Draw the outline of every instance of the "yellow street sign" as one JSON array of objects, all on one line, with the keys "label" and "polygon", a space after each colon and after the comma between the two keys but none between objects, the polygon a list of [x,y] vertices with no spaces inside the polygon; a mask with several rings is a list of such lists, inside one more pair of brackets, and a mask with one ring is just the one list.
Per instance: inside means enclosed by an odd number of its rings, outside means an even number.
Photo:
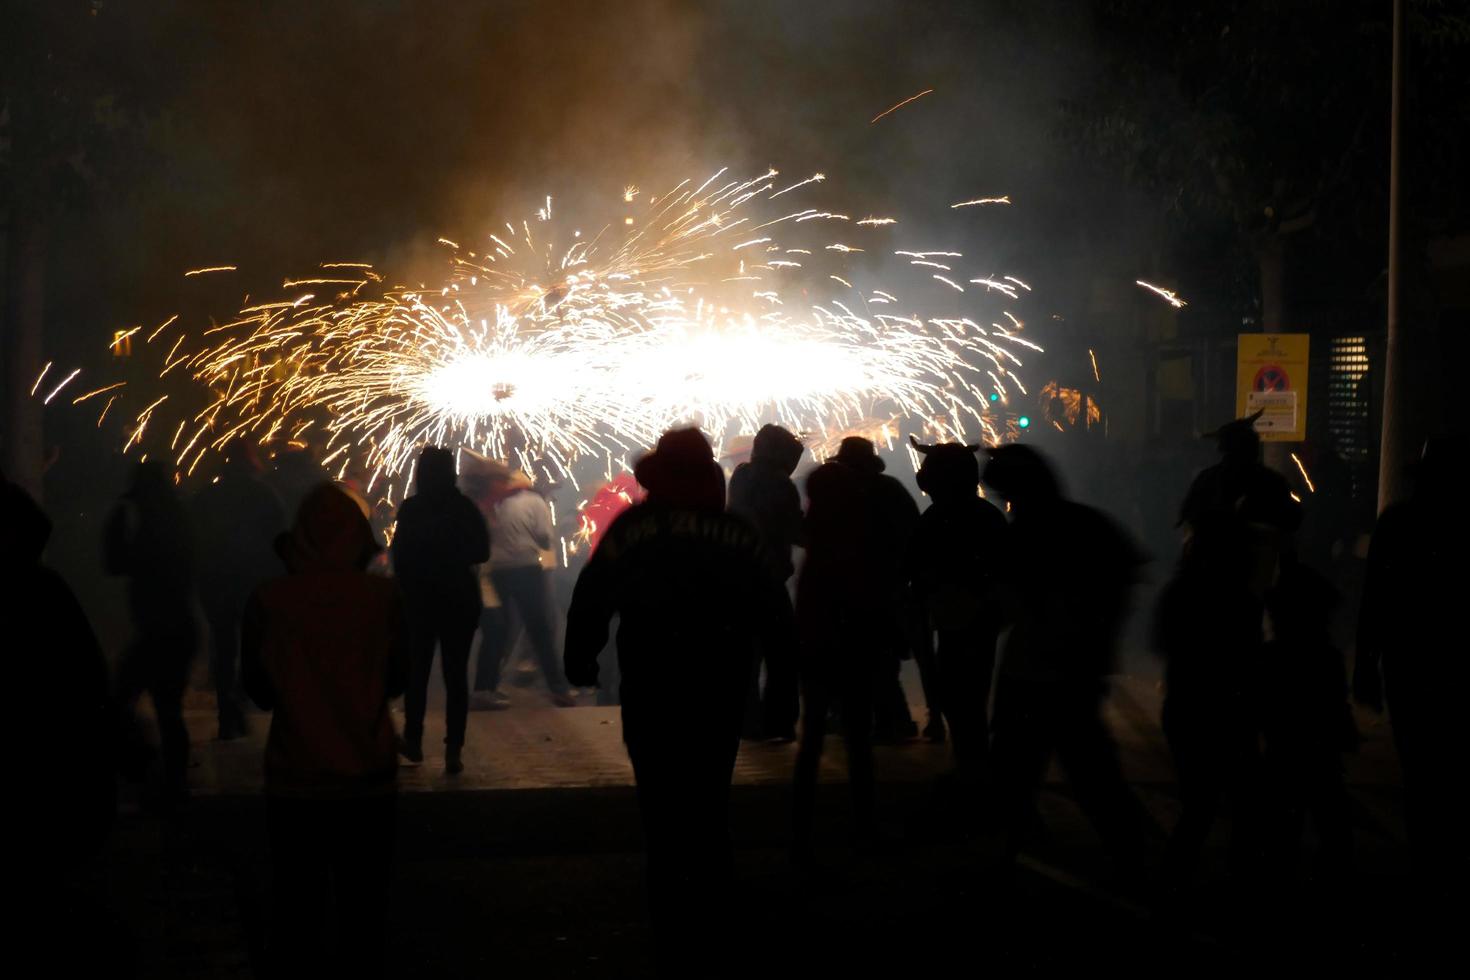
[{"label": "yellow street sign", "polygon": [[1243,417],[1262,411],[1262,416],[1254,425],[1264,441],[1304,441],[1306,434],[1309,355],[1309,334],[1261,334],[1238,334],[1236,417]]}]

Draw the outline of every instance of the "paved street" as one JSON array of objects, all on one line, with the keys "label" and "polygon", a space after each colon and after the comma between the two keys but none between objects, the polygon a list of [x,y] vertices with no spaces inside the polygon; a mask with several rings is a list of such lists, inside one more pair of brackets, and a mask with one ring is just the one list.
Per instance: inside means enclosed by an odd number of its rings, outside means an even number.
[{"label": "paved street", "polygon": [[[924,955],[968,958],[979,968],[1046,973],[1095,967],[1101,957],[1118,957],[1145,976],[1193,963],[1196,971],[1285,951],[1262,926],[1272,895],[1244,902],[1224,889],[1220,853],[1211,853],[1195,911],[1167,931],[1139,897],[1116,884],[1057,773],[1041,801],[1053,838],[1006,876],[994,834],[944,818],[946,747],[918,743],[878,748],[883,817],[899,838],[892,851],[858,858],[845,846],[847,812],[841,747],[834,738],[824,765],[820,821],[832,831],[823,857],[830,870],[812,880],[791,874],[785,859],[793,746],[746,745],[740,753],[732,811],[743,922],[732,924],[731,956],[749,957],[752,971],[780,975],[800,961],[913,970]],[[512,710],[471,713],[465,774],[450,778],[435,750],[443,718],[430,715],[425,765],[403,771],[392,957],[401,976],[624,976],[647,971],[639,830],[616,708],[552,709],[536,692],[518,690]],[[124,816],[99,877],[101,910],[142,976],[247,977],[258,954],[268,873],[259,785],[264,723],[244,742],[214,743],[211,704],[198,696],[188,712],[198,763],[191,773],[194,797],[186,814],[166,823],[135,811]],[[1381,728],[1369,728],[1363,750],[1350,761],[1362,878],[1353,894],[1288,917],[1297,954],[1342,956],[1342,963],[1392,965],[1404,955],[1395,929],[1353,930],[1343,922],[1361,900],[1390,909],[1401,882],[1401,831],[1391,749]],[[1157,727],[1157,690],[1150,680],[1123,678],[1109,709],[1130,780],[1162,828],[1171,825],[1177,812],[1167,754]]]}]

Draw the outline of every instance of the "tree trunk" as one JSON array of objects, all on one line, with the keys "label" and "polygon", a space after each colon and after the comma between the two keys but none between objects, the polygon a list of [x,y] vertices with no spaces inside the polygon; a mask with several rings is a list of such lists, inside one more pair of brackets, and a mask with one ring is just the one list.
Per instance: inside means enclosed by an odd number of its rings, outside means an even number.
[{"label": "tree trunk", "polygon": [[4,317],[0,327],[0,348],[3,352],[3,402],[0,407],[0,432],[4,433],[0,451],[0,463],[7,478],[20,485],[40,501],[43,465],[42,391],[30,392],[45,362],[42,355],[44,311],[44,278],[48,234],[44,220],[34,209],[20,205],[11,211],[5,266]]}]

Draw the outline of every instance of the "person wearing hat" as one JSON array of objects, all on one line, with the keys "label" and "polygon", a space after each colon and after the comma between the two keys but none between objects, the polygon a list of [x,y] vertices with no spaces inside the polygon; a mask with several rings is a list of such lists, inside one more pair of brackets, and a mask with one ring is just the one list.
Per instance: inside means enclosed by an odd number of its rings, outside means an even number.
[{"label": "person wearing hat", "polygon": [[163,775],[161,804],[168,808],[184,801],[191,743],[183,717],[183,700],[198,639],[195,606],[196,567],[193,533],[185,507],[178,497],[171,471],[156,459],[137,463],[129,486],[108,517],[104,530],[104,564],[108,573],[125,577],[134,633],[119,667],[117,682],[119,707],[131,713],[144,690],[150,694],[157,720]]},{"label": "person wearing hat", "polygon": [[1223,803],[1230,801],[1231,860],[1238,874],[1256,869],[1262,861],[1268,825],[1257,707],[1265,641],[1262,625],[1268,597],[1278,578],[1291,533],[1299,523],[1300,511],[1283,476],[1261,463],[1261,440],[1254,427],[1260,413],[1225,424],[1206,437],[1216,439],[1222,460],[1196,476],[1180,509],[1179,524],[1187,535],[1176,569],[1158,598],[1153,643],[1165,662],[1165,696],[1161,718],[1176,768],[1182,808],[1166,851],[1164,873],[1170,888],[1187,888]]},{"label": "person wearing hat", "polygon": [[665,432],[654,450],[637,461],[633,472],[648,497],[624,510],[609,527],[577,579],[568,618],[564,657],[567,679],[579,688],[598,684],[598,660],[614,614],[620,622],[616,640],[624,739],[633,766],[648,851],[649,891],[660,967],[684,977],[727,935],[731,865],[728,800],[750,673],[758,651],[774,659],[793,656],[794,634],[789,597],[771,570],[758,533],[741,518],[725,512],[725,479],[707,440],[696,428]]},{"label": "person wearing hat", "polygon": [[[514,644],[510,616],[515,616],[529,641],[554,705],[571,708],[577,703],[568,686],[555,649],[556,615],[552,607],[551,582],[541,563],[543,553],[551,550],[553,543],[553,523],[549,505],[525,472],[502,465],[491,471],[489,482],[491,557],[487,574],[500,605],[492,622],[489,616],[482,618],[482,641],[485,651],[498,659],[494,667],[503,668]],[[476,677],[476,688],[489,681],[491,690],[499,689],[500,668],[490,678]],[[481,672],[492,666],[482,654]]]},{"label": "person wearing hat", "polygon": [[[730,479],[729,510],[747,520],[760,534],[775,576],[785,583],[794,572],[792,549],[800,543],[802,518],[800,495],[791,477],[801,459],[804,447],[795,435],[781,426],[767,423],[754,436],[750,459],[737,466]],[[799,702],[795,664],[767,662],[764,693],[759,689],[757,676],[752,678],[746,734],[785,742],[794,741]]]},{"label": "person wearing hat", "polygon": [[[921,516],[911,560],[914,591],[923,611],[921,667],[927,667],[926,699],[930,714],[925,734],[933,741],[943,741],[947,719],[954,739],[954,758],[961,771],[973,772],[983,765],[988,755],[989,727],[987,715],[994,672],[999,620],[994,595],[1000,570],[1007,566],[1008,524],[998,509],[978,495],[981,474],[977,455],[981,446],[953,443],[926,445],[910,440],[923,460],[916,475],[919,486],[933,501]],[[936,633],[939,647],[930,655]]]},{"label": "person wearing hat", "polygon": [[1470,472],[1470,440],[1463,434],[1430,439],[1412,470],[1412,494],[1382,511],[1371,539],[1360,611],[1353,689],[1356,702],[1378,713],[1387,709],[1402,770],[1406,829],[1418,873],[1446,887],[1456,888],[1467,870],[1460,772],[1470,751],[1470,730],[1463,713],[1470,677],[1470,662],[1464,654],[1464,604],[1470,592],[1470,534],[1465,516],[1464,492]]},{"label": "person wearing hat", "polygon": [[[387,920],[397,771],[397,739],[390,713],[390,701],[404,692],[408,674],[407,638],[401,598],[395,582],[364,570],[379,550],[367,517],[368,505],[342,486],[323,482],[305,496],[290,531],[277,538],[277,550],[288,572],[261,585],[248,600],[242,635],[242,671],[245,690],[261,709],[273,712],[264,760],[268,826],[273,864],[274,965],[281,975],[373,975],[380,972]],[[330,919],[337,921],[336,941],[323,948],[323,934]]]},{"label": "person wearing hat", "polygon": [[[840,708],[859,843],[870,844],[878,837],[872,747],[877,716],[886,715],[886,734],[892,735],[899,712],[893,705],[900,656],[911,636],[908,626],[907,555],[919,517],[918,507],[901,483],[884,474],[884,464],[871,440],[852,436],[842,440],[837,454],[810,474],[806,485],[808,505],[804,528],[807,555],[796,588],[796,613],[801,635],[802,730],[795,777],[793,858],[800,864],[813,860],[815,785],[831,705]],[[917,731],[903,704],[902,717],[915,735]],[[904,701],[900,687],[895,699]]]},{"label": "person wearing hat", "polygon": [[1037,823],[1036,799],[1051,758],[1055,756],[1068,776],[1078,803],[1125,872],[1139,872],[1148,817],[1123,777],[1116,743],[1101,715],[1130,593],[1145,559],[1123,530],[1101,512],[1067,498],[1048,460],[1027,444],[1010,444],[989,449],[983,480],[1009,502],[1012,515],[1003,601],[1008,629],[1000,656],[995,695],[991,760],[1011,851],[1023,846]]},{"label": "person wearing hat", "polygon": [[490,558],[490,540],[486,523],[477,507],[456,486],[455,453],[432,445],[421,452],[416,465],[416,492],[401,503],[390,551],[394,573],[405,595],[412,646],[412,667],[405,699],[405,725],[402,749],[404,758],[415,765],[423,761],[422,739],[429,679],[437,645],[446,692],[445,770],[452,775],[463,770],[462,754],[468,713],[468,655],[479,620],[482,602],[475,567]]},{"label": "person wearing hat", "polygon": [[238,676],[240,629],[245,603],[256,585],[278,572],[278,561],[271,551],[271,542],[287,525],[287,516],[275,492],[261,479],[261,468],[253,441],[238,437],[225,447],[226,463],[218,479],[201,487],[189,504],[195,534],[199,575],[199,594],[209,628],[210,669],[217,696],[218,739],[226,740],[245,736],[247,728]]}]

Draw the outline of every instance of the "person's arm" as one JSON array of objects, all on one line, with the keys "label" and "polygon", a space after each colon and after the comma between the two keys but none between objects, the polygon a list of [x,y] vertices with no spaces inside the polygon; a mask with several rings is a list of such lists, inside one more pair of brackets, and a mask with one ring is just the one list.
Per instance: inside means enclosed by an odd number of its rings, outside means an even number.
[{"label": "person's arm", "polygon": [[1393,518],[1391,512],[1381,519],[1370,540],[1357,629],[1355,662],[1352,679],[1352,697],[1357,703],[1376,712],[1383,712],[1384,698],[1381,667],[1383,632],[1383,592],[1385,588],[1387,557],[1392,546]]},{"label": "person's arm", "polygon": [[263,661],[263,650],[266,627],[266,616],[264,607],[257,593],[251,595],[244,612],[241,630],[241,682],[243,690],[261,710],[272,711],[276,700],[275,693]]},{"label": "person's arm", "polygon": [[465,535],[463,542],[465,548],[464,563],[468,565],[477,565],[489,561],[491,547],[488,526],[479,509],[466,497],[461,497]]},{"label": "person's arm", "polygon": [[408,685],[410,656],[408,632],[406,626],[402,597],[396,587],[391,592],[391,606],[388,619],[389,629],[388,669],[386,685],[386,695],[390,701],[404,694]]},{"label": "person's arm", "polygon": [[575,687],[596,687],[598,680],[598,656],[607,643],[609,623],[614,612],[613,585],[616,579],[615,561],[608,556],[605,546],[596,551],[578,576],[567,618],[564,654],[564,672],[568,683]]},{"label": "person's arm", "polygon": [[531,494],[534,498],[534,512],[530,530],[534,542],[541,551],[548,551],[552,549],[553,527],[550,508],[546,501],[538,494]]}]

